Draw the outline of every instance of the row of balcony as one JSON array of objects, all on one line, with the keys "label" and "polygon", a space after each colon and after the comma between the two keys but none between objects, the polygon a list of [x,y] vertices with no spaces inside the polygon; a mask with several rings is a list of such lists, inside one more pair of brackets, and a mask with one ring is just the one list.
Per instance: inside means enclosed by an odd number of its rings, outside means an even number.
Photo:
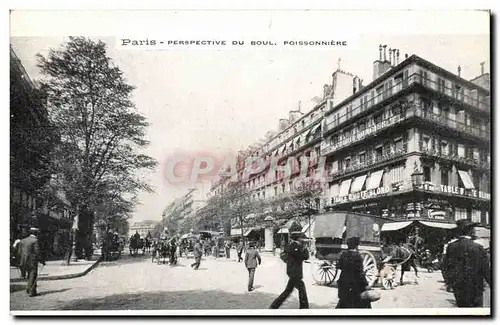
[{"label": "row of balcony", "polygon": [[399,115],[396,115],[381,121],[377,124],[373,124],[362,131],[355,132],[349,136],[343,138],[337,142],[330,144],[324,141],[321,146],[322,155],[328,155],[334,152],[365,140],[370,137],[375,135],[379,132],[387,129],[403,121],[416,117],[420,118],[428,122],[434,123],[463,133],[469,136],[471,136],[488,141],[490,140],[490,132],[473,126],[467,125],[461,122],[447,118],[443,116],[422,109],[414,104]]},{"label": "row of balcony", "polygon": [[326,125],[327,129],[332,129],[345,122],[351,120],[355,120],[358,114],[394,96],[405,89],[413,85],[419,84],[427,88],[444,95],[457,101],[474,107],[485,112],[490,112],[490,103],[486,100],[480,99],[479,96],[475,97],[469,96],[457,91],[453,88],[448,87],[444,87],[433,80],[417,74],[413,74],[406,79],[403,79],[390,88],[387,88],[363,103],[351,109],[344,115],[339,117]]},{"label": "row of balcony", "polygon": [[430,148],[423,148],[423,144],[424,143],[420,142],[420,151],[426,156],[448,160],[456,163],[468,165],[475,168],[488,170],[491,168],[489,161],[482,161],[476,158],[470,157],[462,157],[456,154],[448,153],[443,152],[439,150]]}]

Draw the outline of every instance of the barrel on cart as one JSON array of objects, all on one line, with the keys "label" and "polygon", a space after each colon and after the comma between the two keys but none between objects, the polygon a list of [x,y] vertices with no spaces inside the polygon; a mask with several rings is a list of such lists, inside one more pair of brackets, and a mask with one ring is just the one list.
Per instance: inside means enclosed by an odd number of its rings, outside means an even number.
[{"label": "barrel on cart", "polygon": [[359,252],[363,260],[363,265],[365,276],[369,285],[373,286],[379,278],[387,278],[395,275],[379,272],[382,269],[381,256],[380,229],[384,223],[391,220],[368,214],[363,214],[351,212],[329,212],[316,216],[314,234],[316,251],[315,255],[318,260],[313,262],[313,277],[316,282],[321,285],[331,285],[338,277],[340,273],[336,271],[336,264],[339,259],[342,252],[347,249],[346,239],[353,237],[360,237]]}]

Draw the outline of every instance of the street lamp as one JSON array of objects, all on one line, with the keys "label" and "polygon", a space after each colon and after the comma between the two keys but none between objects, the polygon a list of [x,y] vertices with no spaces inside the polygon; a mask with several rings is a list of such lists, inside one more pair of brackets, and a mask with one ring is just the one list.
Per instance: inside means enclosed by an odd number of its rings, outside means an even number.
[{"label": "street lamp", "polygon": [[[413,205],[414,217],[418,216],[417,215],[417,202],[416,204],[417,198],[417,189],[421,187],[423,183],[423,178],[424,174],[423,173],[418,167],[416,163],[415,164],[414,171],[411,175],[413,191]],[[407,215],[407,220],[408,218],[408,213]]]}]

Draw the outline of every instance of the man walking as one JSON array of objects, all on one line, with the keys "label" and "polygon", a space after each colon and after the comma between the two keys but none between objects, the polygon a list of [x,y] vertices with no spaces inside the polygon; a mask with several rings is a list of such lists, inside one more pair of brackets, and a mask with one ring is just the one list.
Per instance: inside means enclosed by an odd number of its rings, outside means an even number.
[{"label": "man walking", "polygon": [[289,278],[287,285],[283,292],[274,300],[270,307],[272,309],[278,309],[282,304],[290,295],[295,287],[299,292],[299,299],[300,309],[307,309],[309,308],[307,295],[305,285],[302,279],[303,277],[303,261],[309,259],[309,251],[305,248],[301,238],[303,234],[299,231],[290,233],[292,241],[281,255],[283,261],[287,263],[287,274]]},{"label": "man walking", "polygon": [[490,273],[489,257],[485,250],[481,245],[474,242],[472,238],[475,224],[467,220],[458,220],[457,227],[460,236],[458,240],[448,245],[443,262],[445,266],[447,280],[453,291],[456,301],[457,307],[483,307],[483,302],[484,280],[490,285],[491,274]]},{"label": "man walking", "polygon": [[191,264],[191,268],[192,266],[196,271],[199,267],[201,262],[201,258],[203,254],[203,251],[200,242],[200,240],[196,240],[196,244],[194,246],[194,254],[195,262]]},{"label": "man walking", "polygon": [[237,248],[238,262],[244,261],[243,260],[242,255],[244,246],[243,244],[243,240],[241,240],[238,244]]},{"label": "man walking", "polygon": [[[38,267],[38,263],[41,257],[38,238],[37,239],[38,232],[38,228],[30,228],[29,232],[29,236],[21,240],[20,244],[21,256],[20,267],[26,271],[28,278],[28,282],[26,290],[30,297],[33,297],[37,295],[37,283]],[[42,264],[46,264],[43,261]]]},{"label": "man walking", "polygon": [[250,292],[254,290],[253,284],[254,282],[255,271],[258,265],[262,264],[261,263],[261,258],[259,253],[255,248],[255,244],[251,241],[249,248],[246,253],[244,263],[245,261],[245,266],[247,269],[249,273],[248,290]]}]

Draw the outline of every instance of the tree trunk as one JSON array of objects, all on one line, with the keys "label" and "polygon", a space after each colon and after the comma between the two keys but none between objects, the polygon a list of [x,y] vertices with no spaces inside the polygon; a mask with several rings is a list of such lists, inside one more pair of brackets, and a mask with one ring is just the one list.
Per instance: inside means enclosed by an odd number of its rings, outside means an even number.
[{"label": "tree trunk", "polygon": [[93,253],[92,241],[94,216],[93,212],[89,210],[86,206],[81,206],[79,213],[79,218],[77,235],[76,248],[76,253],[79,258],[84,258],[89,259],[92,257]]}]

